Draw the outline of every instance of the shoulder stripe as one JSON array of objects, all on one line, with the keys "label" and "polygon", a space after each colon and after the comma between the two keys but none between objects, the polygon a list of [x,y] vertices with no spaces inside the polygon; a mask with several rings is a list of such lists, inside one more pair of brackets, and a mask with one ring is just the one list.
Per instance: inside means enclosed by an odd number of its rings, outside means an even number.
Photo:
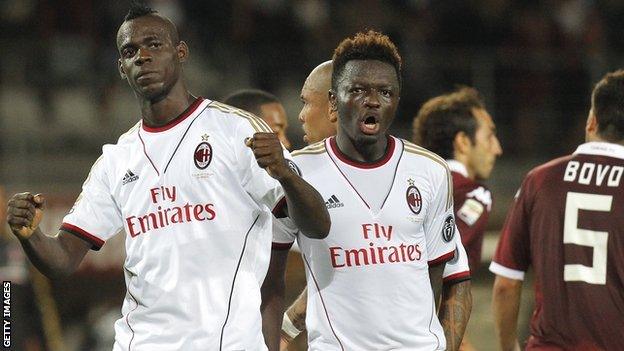
[{"label": "shoulder stripe", "polygon": [[295,156],[303,154],[318,154],[326,152],[326,149],[324,141],[320,141],[320,142],[315,143],[303,148],[299,150],[293,151],[290,155]]},{"label": "shoulder stripe", "polygon": [[273,132],[266,122],[257,116],[246,111],[240,109],[217,101],[213,101],[208,107],[211,108],[215,108],[220,111],[229,114],[234,114],[244,118],[248,120],[252,127],[256,132],[260,132],[273,133]]},{"label": "shoulder stripe", "polygon": [[405,151],[410,153],[415,154],[426,157],[438,163],[443,166],[446,172],[447,183],[448,189],[448,194],[447,198],[446,209],[450,208],[453,203],[453,187],[452,176],[450,170],[446,161],[436,154],[424,148],[417,146],[414,144],[405,141]]}]

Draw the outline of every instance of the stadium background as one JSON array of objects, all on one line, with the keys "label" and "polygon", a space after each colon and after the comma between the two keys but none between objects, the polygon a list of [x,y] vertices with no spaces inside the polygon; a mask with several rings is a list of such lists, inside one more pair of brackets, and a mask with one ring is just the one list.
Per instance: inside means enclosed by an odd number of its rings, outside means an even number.
[{"label": "stadium background", "polygon": [[[582,140],[591,87],[603,74],[620,66],[624,44],[624,2],[613,0],[388,0],[244,0],[222,1],[162,0],[148,2],[177,23],[181,36],[190,46],[191,58],[185,73],[195,94],[218,100],[240,88],[262,88],[277,95],[285,106],[290,122],[288,134],[296,149],[303,146],[302,133],[297,117],[301,104],[298,98],[302,83],[312,68],[331,57],[333,48],[344,38],[366,28],[381,30],[396,42],[404,59],[404,83],[399,113],[391,133],[408,139],[411,135],[411,121],[421,103],[460,84],[475,86],[483,95],[495,120],[504,152],[488,182],[495,198],[481,270],[473,273],[474,307],[468,333],[479,350],[493,350],[495,341],[490,306],[492,276],[486,269],[508,206],[525,172],[545,160],[571,152]],[[50,198],[44,226],[49,234],[54,231],[78,192],[103,143],[111,143],[140,118],[130,87],[119,78],[116,67],[115,33],[129,5],[124,1],[64,0],[0,0],[0,183],[8,194],[24,191],[43,192]],[[48,284],[28,268],[12,240],[2,239],[0,278],[12,280],[20,293],[14,293],[14,340],[26,338],[28,344],[15,350],[111,350],[112,324],[118,315],[125,288],[120,266],[123,259],[123,239],[108,243],[99,254],[92,254],[74,277]],[[304,279],[300,262],[293,258],[289,264],[289,302],[300,290]],[[523,294],[522,334],[526,336],[526,323],[530,313],[531,292]]]}]

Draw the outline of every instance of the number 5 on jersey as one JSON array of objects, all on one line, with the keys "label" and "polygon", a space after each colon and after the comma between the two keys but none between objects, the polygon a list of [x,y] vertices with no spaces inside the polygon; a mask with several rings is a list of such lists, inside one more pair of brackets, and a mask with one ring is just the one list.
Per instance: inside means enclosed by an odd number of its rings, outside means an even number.
[{"label": "number 5 on jersey", "polygon": [[598,211],[609,212],[611,209],[613,196],[608,195],[604,195],[569,192],[567,194],[565,211],[563,243],[592,247],[593,249],[593,265],[591,267],[579,264],[564,264],[564,281],[582,281],[591,284],[597,284],[602,285],[606,284],[607,266],[607,254],[608,232],[583,229],[578,228],[578,216],[579,210]]}]

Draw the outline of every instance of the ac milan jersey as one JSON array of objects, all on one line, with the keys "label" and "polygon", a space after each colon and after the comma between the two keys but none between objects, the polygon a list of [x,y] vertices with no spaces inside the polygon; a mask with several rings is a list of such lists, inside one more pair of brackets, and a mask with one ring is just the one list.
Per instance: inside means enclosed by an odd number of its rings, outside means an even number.
[{"label": "ac milan jersey", "polygon": [[484,233],[493,202],[491,192],[483,185],[469,178],[465,166],[461,163],[455,160],[447,160],[453,179],[454,204],[457,226],[461,234],[461,240],[468,255],[470,270],[474,272],[478,269],[481,259]]},{"label": "ac milan jersey", "polygon": [[526,270],[531,265],[535,272],[535,310],[531,323],[531,336],[528,349],[543,348],[573,350],[620,350],[624,344],[624,218],[624,146],[601,142],[591,142],[579,146],[573,155],[554,160],[531,171],[524,180],[506,220],[494,259],[490,268],[492,272],[511,279],[522,280]]},{"label": "ac milan jersey", "polygon": [[184,113],[164,127],[150,128],[140,122],[120,138],[117,144],[104,146],[102,156],[95,163],[72,210],[65,218],[61,228],[87,240],[97,249],[109,238],[123,228],[126,233],[125,243],[127,255],[124,265],[127,292],[122,309],[123,316],[115,324],[115,350],[266,350],[261,330],[260,287],[268,266],[272,236],[270,211],[283,196],[279,184],[258,166],[251,150],[244,145],[244,140],[258,131],[271,132],[262,120],[248,113],[214,101],[199,99]]},{"label": "ac milan jersey", "polygon": [[[310,350],[445,350],[445,337],[437,316],[428,271],[428,265],[442,263],[452,258],[455,247],[455,229],[453,212],[451,176],[445,161],[434,154],[411,143],[389,136],[386,154],[378,163],[359,163],[348,159],[336,146],[334,137],[293,153],[294,160],[301,170],[303,177],[318,190],[325,199],[332,223],[329,235],[323,241],[298,236],[298,242],[306,268],[308,292],[306,323]],[[274,234],[275,245],[287,246],[295,240],[296,228],[287,219]],[[361,168],[360,176],[369,177],[368,189],[357,188],[354,181],[345,176],[344,167]],[[365,194],[372,189],[385,194],[379,210],[370,205]],[[378,175],[385,173],[384,167],[391,167],[392,182],[385,188],[377,186]]]}]

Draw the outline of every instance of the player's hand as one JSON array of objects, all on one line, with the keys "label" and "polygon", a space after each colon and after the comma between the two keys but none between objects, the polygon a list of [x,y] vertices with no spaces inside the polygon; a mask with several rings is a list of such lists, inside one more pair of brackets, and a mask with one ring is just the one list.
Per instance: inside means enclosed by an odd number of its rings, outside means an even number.
[{"label": "player's hand", "polygon": [[253,137],[245,139],[245,143],[253,152],[259,166],[267,171],[270,176],[278,180],[293,174],[288,165],[283,155],[283,149],[277,136],[275,133],[264,133],[260,132],[254,134]]},{"label": "player's hand", "polygon": [[40,194],[34,195],[27,192],[23,193],[15,194],[8,202],[7,217],[7,221],[14,235],[15,235],[21,240],[27,240],[34,232],[38,227],[43,216],[43,208],[45,201],[44,197]]}]

